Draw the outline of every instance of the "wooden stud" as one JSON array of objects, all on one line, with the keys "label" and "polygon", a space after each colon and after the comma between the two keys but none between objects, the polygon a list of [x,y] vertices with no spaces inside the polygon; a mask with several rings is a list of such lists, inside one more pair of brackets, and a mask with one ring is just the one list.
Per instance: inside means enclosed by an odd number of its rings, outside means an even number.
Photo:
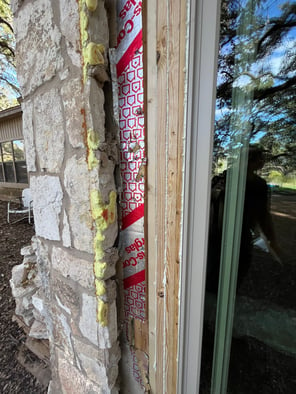
[{"label": "wooden stud", "polygon": [[[148,82],[146,90],[147,104],[146,126],[148,167],[147,171],[147,201],[149,222],[147,230],[149,290],[149,347],[150,369],[149,375],[152,392],[159,393],[175,393],[177,385],[177,361],[179,306],[179,264],[180,246],[183,172],[184,100],[184,87],[185,81],[184,68],[185,64],[186,26],[185,22],[186,8],[186,3],[181,0],[149,0],[148,9],[145,15],[147,23],[147,59],[144,68],[146,72],[145,76]],[[150,6],[156,8],[157,14],[150,10]],[[155,62],[157,62],[157,72],[155,73]],[[154,39],[153,32],[156,36],[156,43]],[[157,18],[155,23],[155,14]]]}]

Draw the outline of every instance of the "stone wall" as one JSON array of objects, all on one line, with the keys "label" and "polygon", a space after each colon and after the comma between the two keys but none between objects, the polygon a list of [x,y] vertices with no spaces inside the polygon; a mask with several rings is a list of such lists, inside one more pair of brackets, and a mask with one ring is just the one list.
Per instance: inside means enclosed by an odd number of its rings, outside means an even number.
[{"label": "stone wall", "polygon": [[28,168],[33,199],[36,236],[34,240],[43,297],[44,314],[50,342],[52,375],[49,393],[115,393],[120,353],[118,341],[117,324],[115,271],[118,253],[114,246],[117,236],[117,194],[114,176],[117,160],[116,128],[109,120],[112,107],[106,100],[111,89],[108,74],[108,56],[109,38],[108,17],[104,1],[78,0],[12,0],[12,6],[17,44],[17,70],[22,93],[23,127]]}]

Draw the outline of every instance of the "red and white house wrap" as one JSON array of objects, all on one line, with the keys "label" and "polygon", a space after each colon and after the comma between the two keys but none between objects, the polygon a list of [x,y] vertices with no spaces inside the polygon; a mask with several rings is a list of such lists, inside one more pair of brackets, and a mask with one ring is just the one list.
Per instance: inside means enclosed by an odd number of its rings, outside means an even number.
[{"label": "red and white house wrap", "polygon": [[[120,239],[120,253],[123,266],[124,284],[124,302],[126,329],[126,336],[128,340],[128,322],[130,318],[145,320],[145,303],[146,299],[145,288],[145,253],[144,230],[144,167],[146,163],[144,133],[144,118],[143,63],[142,24],[142,2],[137,0],[120,0],[118,4],[118,39],[116,53],[116,62],[118,86],[119,119],[120,139],[120,166],[122,182],[121,207],[122,217],[122,223]],[[134,361],[133,373],[136,380],[141,383],[140,373]],[[132,353],[131,358],[135,359]]]}]

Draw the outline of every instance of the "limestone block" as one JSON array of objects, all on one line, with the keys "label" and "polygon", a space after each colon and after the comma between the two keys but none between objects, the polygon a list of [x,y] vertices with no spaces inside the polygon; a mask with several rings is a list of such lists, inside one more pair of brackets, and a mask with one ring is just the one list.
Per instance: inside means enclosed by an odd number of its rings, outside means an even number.
[{"label": "limestone block", "polygon": [[36,290],[36,286],[33,284],[25,286],[27,287],[20,286],[16,287],[13,282],[14,281],[10,280],[10,284],[12,291],[13,297],[17,298],[22,297],[30,297]]},{"label": "limestone block", "polygon": [[63,220],[63,225],[62,236],[63,246],[67,247],[67,248],[71,247],[71,237],[70,228],[66,211],[64,211]]},{"label": "limestone block", "polygon": [[82,296],[82,307],[81,314],[79,322],[79,327],[83,336],[96,346],[98,346],[98,325],[96,321],[96,317],[97,301],[95,297],[88,295],[84,293]]},{"label": "limestone block", "polygon": [[36,152],[34,140],[33,117],[33,105],[32,101],[27,100],[22,102],[22,107],[23,113],[22,117],[23,127],[23,133],[25,145],[26,158],[27,168],[28,172],[32,172],[36,171]]},{"label": "limestone block", "polygon": [[81,78],[72,78],[66,81],[65,81],[61,89],[62,100],[63,102],[64,112],[66,124],[66,131],[69,138],[70,145],[75,148],[81,148],[85,147],[84,138],[85,140],[85,129],[82,124],[85,122],[84,115],[84,109],[83,111],[84,104],[81,92],[82,87],[81,82]]},{"label": "limestone block", "polygon": [[60,222],[59,216],[61,211],[62,201],[63,195],[60,183],[59,178],[47,175],[38,177],[35,176],[31,177],[31,181],[30,185],[32,192],[34,203],[33,209],[34,213],[35,229],[37,236],[40,236],[50,240],[60,240],[59,226]]},{"label": "limestone block", "polygon": [[[105,302],[111,303],[112,302],[115,300],[117,291],[116,283],[114,280],[110,280],[110,279],[106,281],[99,281],[100,282],[98,287],[101,288],[100,283],[103,283],[103,287],[104,291],[102,294],[98,294],[98,292],[97,291],[97,296],[98,296]],[[96,287],[98,281],[96,280]]]},{"label": "limestone block", "polygon": [[110,367],[118,365],[121,355],[119,344],[118,342],[115,342],[111,348],[107,349],[100,349],[97,347],[89,344],[84,340],[82,340],[77,337],[73,337],[73,341],[75,353],[79,355],[82,354],[87,357],[91,359],[95,360],[101,364],[106,366],[109,370]]},{"label": "limestone block", "polygon": [[50,264],[48,252],[48,247],[45,243],[41,241],[41,239],[35,236],[32,239],[32,245],[35,250],[35,252],[37,256],[37,263],[38,273],[37,278],[40,278],[42,289],[44,293],[44,295],[45,303],[49,301],[50,299],[49,278],[50,268]]},{"label": "limestone block", "polygon": [[107,386],[108,385],[107,376],[107,371],[105,366],[99,364],[97,361],[82,354],[81,354],[79,355],[78,355],[81,365],[85,371],[88,378],[97,383],[103,386]]},{"label": "limestone block", "polygon": [[29,303],[27,298],[25,301],[24,297],[17,297],[19,298],[15,298],[15,303],[16,305],[15,312],[18,316],[29,315],[32,317],[33,317],[33,312],[32,303],[30,308],[28,306]]},{"label": "limestone block", "polygon": [[79,28],[79,17],[78,4],[76,0],[70,0],[66,1],[59,1],[60,9],[60,21],[61,33],[65,38],[67,51],[70,58],[73,64],[77,67],[81,67],[81,50]]},{"label": "limestone block", "polygon": [[64,68],[62,71],[61,70],[58,74],[59,77],[61,81],[63,81],[68,78],[70,74],[70,70],[69,67]]},{"label": "limestone block", "polygon": [[23,1],[24,0],[11,0],[10,5],[13,15],[14,14],[17,12]]},{"label": "limestone block", "polygon": [[20,251],[20,254],[23,256],[29,256],[34,255],[34,250],[32,245],[28,245],[23,247],[22,247]]},{"label": "limestone block", "polygon": [[26,296],[22,298],[22,303],[25,309],[28,310],[32,310],[33,312],[32,296],[31,294],[30,296]]},{"label": "limestone block", "polygon": [[44,321],[44,319],[46,319],[48,313],[47,308],[45,305],[44,299],[44,295],[42,289],[39,289],[32,297],[32,303],[34,307],[34,311],[33,312],[35,319],[39,320],[40,321]]},{"label": "limestone block", "polygon": [[35,133],[36,147],[40,168],[44,171],[55,173],[60,172],[64,157],[64,122],[62,112],[62,103],[60,95],[57,89],[52,89],[42,94],[40,94],[34,103],[34,119]]},{"label": "limestone block", "polygon": [[22,7],[21,12],[17,13],[14,23],[17,45],[17,50],[16,54],[18,67],[18,79],[21,87],[23,98],[47,81],[52,79],[63,66],[63,59],[61,53],[61,34],[53,20],[52,2],[45,0],[38,0],[40,1],[28,2]]},{"label": "limestone block", "polygon": [[118,254],[118,250],[115,248],[111,248],[107,250],[105,250],[104,259],[102,266],[103,269],[99,272],[100,274],[99,279],[103,280],[107,280],[108,279],[116,274],[116,264],[119,258]]},{"label": "limestone block", "polygon": [[89,13],[89,25],[90,41],[102,44],[107,48],[109,41],[109,36],[108,19],[104,3],[105,1],[99,0],[96,8],[94,12]]},{"label": "limestone block", "polygon": [[48,335],[47,328],[45,324],[36,320],[35,319],[31,327],[29,334],[30,337],[38,339],[48,339]]},{"label": "limestone block", "polygon": [[104,238],[102,242],[102,247],[104,251],[110,250],[114,245],[118,234],[118,224],[116,219],[114,222],[108,225],[107,229],[103,231]]},{"label": "limestone block", "polygon": [[89,78],[85,85],[85,94],[87,98],[86,105],[86,121],[88,130],[93,130],[97,135],[98,140],[99,144],[104,143],[105,141],[105,118],[104,101],[105,101],[103,89],[99,86],[95,79]]},{"label": "limestone block", "polygon": [[85,340],[81,340],[81,338],[75,337],[73,337],[73,344],[75,352],[77,355],[82,354],[86,356],[103,364],[107,364],[109,359],[108,350],[103,349],[99,349],[97,346],[91,345]]},{"label": "limestone block", "polygon": [[65,305],[64,305],[57,294],[54,295],[54,296],[56,300],[59,307],[69,315],[73,314],[72,313],[70,308],[69,308]]},{"label": "limestone block", "polygon": [[93,245],[92,218],[90,213],[89,192],[89,176],[87,164],[84,158],[76,159],[76,157],[72,157],[67,161],[64,176],[64,182],[66,190],[70,198],[71,203],[68,212],[69,220],[72,236],[73,244],[76,249],[90,253],[93,253]]},{"label": "limestone block", "polygon": [[62,249],[57,247],[53,247],[52,254],[52,267],[65,277],[70,279],[78,283],[82,286],[88,289],[94,289],[94,284],[93,263],[89,261],[79,258],[73,254],[66,251]]},{"label": "limestone block", "polygon": [[103,199],[107,200],[111,191],[116,189],[115,184],[114,176],[115,162],[115,158],[112,158],[115,154],[113,146],[108,144],[103,144],[99,153],[98,156],[100,162],[99,173],[99,181],[100,189]]},{"label": "limestone block", "polygon": [[45,320],[43,316],[39,313],[39,311],[34,308],[33,309],[32,311],[34,319],[39,322],[42,323],[46,324],[45,323]]},{"label": "limestone block", "polygon": [[37,260],[37,256],[35,255],[26,255],[23,260],[23,264],[28,267],[29,265],[33,269],[36,264]]},{"label": "limestone block", "polygon": [[20,265],[15,265],[12,269],[12,275],[10,283],[13,284],[14,288],[20,287],[22,284],[22,282],[26,274],[25,272],[25,268],[24,264],[18,264]]},{"label": "limestone block", "polygon": [[67,360],[61,352],[58,352],[58,373],[61,385],[61,392],[65,394],[73,394],[71,393],[80,394],[106,394],[111,392],[108,388],[101,385],[99,386],[92,382],[80,371]]},{"label": "limestone block", "polygon": [[112,348],[108,349],[109,363],[110,366],[118,365],[119,362],[121,358],[121,349],[118,341],[117,341],[113,344]]},{"label": "limestone block", "polygon": [[31,326],[31,325],[34,320],[34,319],[32,311],[26,311],[25,313],[21,314],[22,319],[25,324],[29,327]]},{"label": "limestone block", "polygon": [[116,301],[112,301],[114,302],[108,303],[108,314],[107,325],[105,326],[100,325],[102,324],[98,324],[98,346],[103,349],[106,348],[111,348],[113,344],[117,341],[118,332],[117,331],[117,314]]},{"label": "limestone block", "polygon": [[107,372],[108,382],[109,387],[112,387],[112,389],[115,385],[117,380],[119,369],[118,365],[114,365],[109,368]]},{"label": "limestone block", "polygon": [[57,306],[53,305],[51,307],[51,311],[53,326],[53,333],[54,341],[55,345],[59,347],[63,352],[66,358],[68,358],[74,362],[74,352],[71,337],[71,329],[66,316],[64,314]]},{"label": "limestone block", "polygon": [[77,318],[79,314],[79,309],[80,299],[78,290],[76,284],[74,283],[70,285],[71,282],[66,283],[66,282],[60,279],[58,275],[54,272],[52,272],[52,276],[51,280],[52,286],[52,292],[57,302],[61,309],[74,318]]}]

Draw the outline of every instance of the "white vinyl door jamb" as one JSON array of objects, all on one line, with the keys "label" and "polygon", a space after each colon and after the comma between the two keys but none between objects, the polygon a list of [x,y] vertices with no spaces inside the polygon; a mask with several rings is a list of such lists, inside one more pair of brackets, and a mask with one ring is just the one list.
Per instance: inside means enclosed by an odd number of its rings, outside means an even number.
[{"label": "white vinyl door jamb", "polygon": [[184,197],[184,215],[182,249],[181,294],[180,317],[179,350],[178,394],[199,394],[199,383],[202,337],[207,251],[208,225],[209,219],[210,191],[215,107],[218,43],[218,37],[220,22],[220,0],[191,0],[189,15],[189,62],[186,131],[186,151]]}]

